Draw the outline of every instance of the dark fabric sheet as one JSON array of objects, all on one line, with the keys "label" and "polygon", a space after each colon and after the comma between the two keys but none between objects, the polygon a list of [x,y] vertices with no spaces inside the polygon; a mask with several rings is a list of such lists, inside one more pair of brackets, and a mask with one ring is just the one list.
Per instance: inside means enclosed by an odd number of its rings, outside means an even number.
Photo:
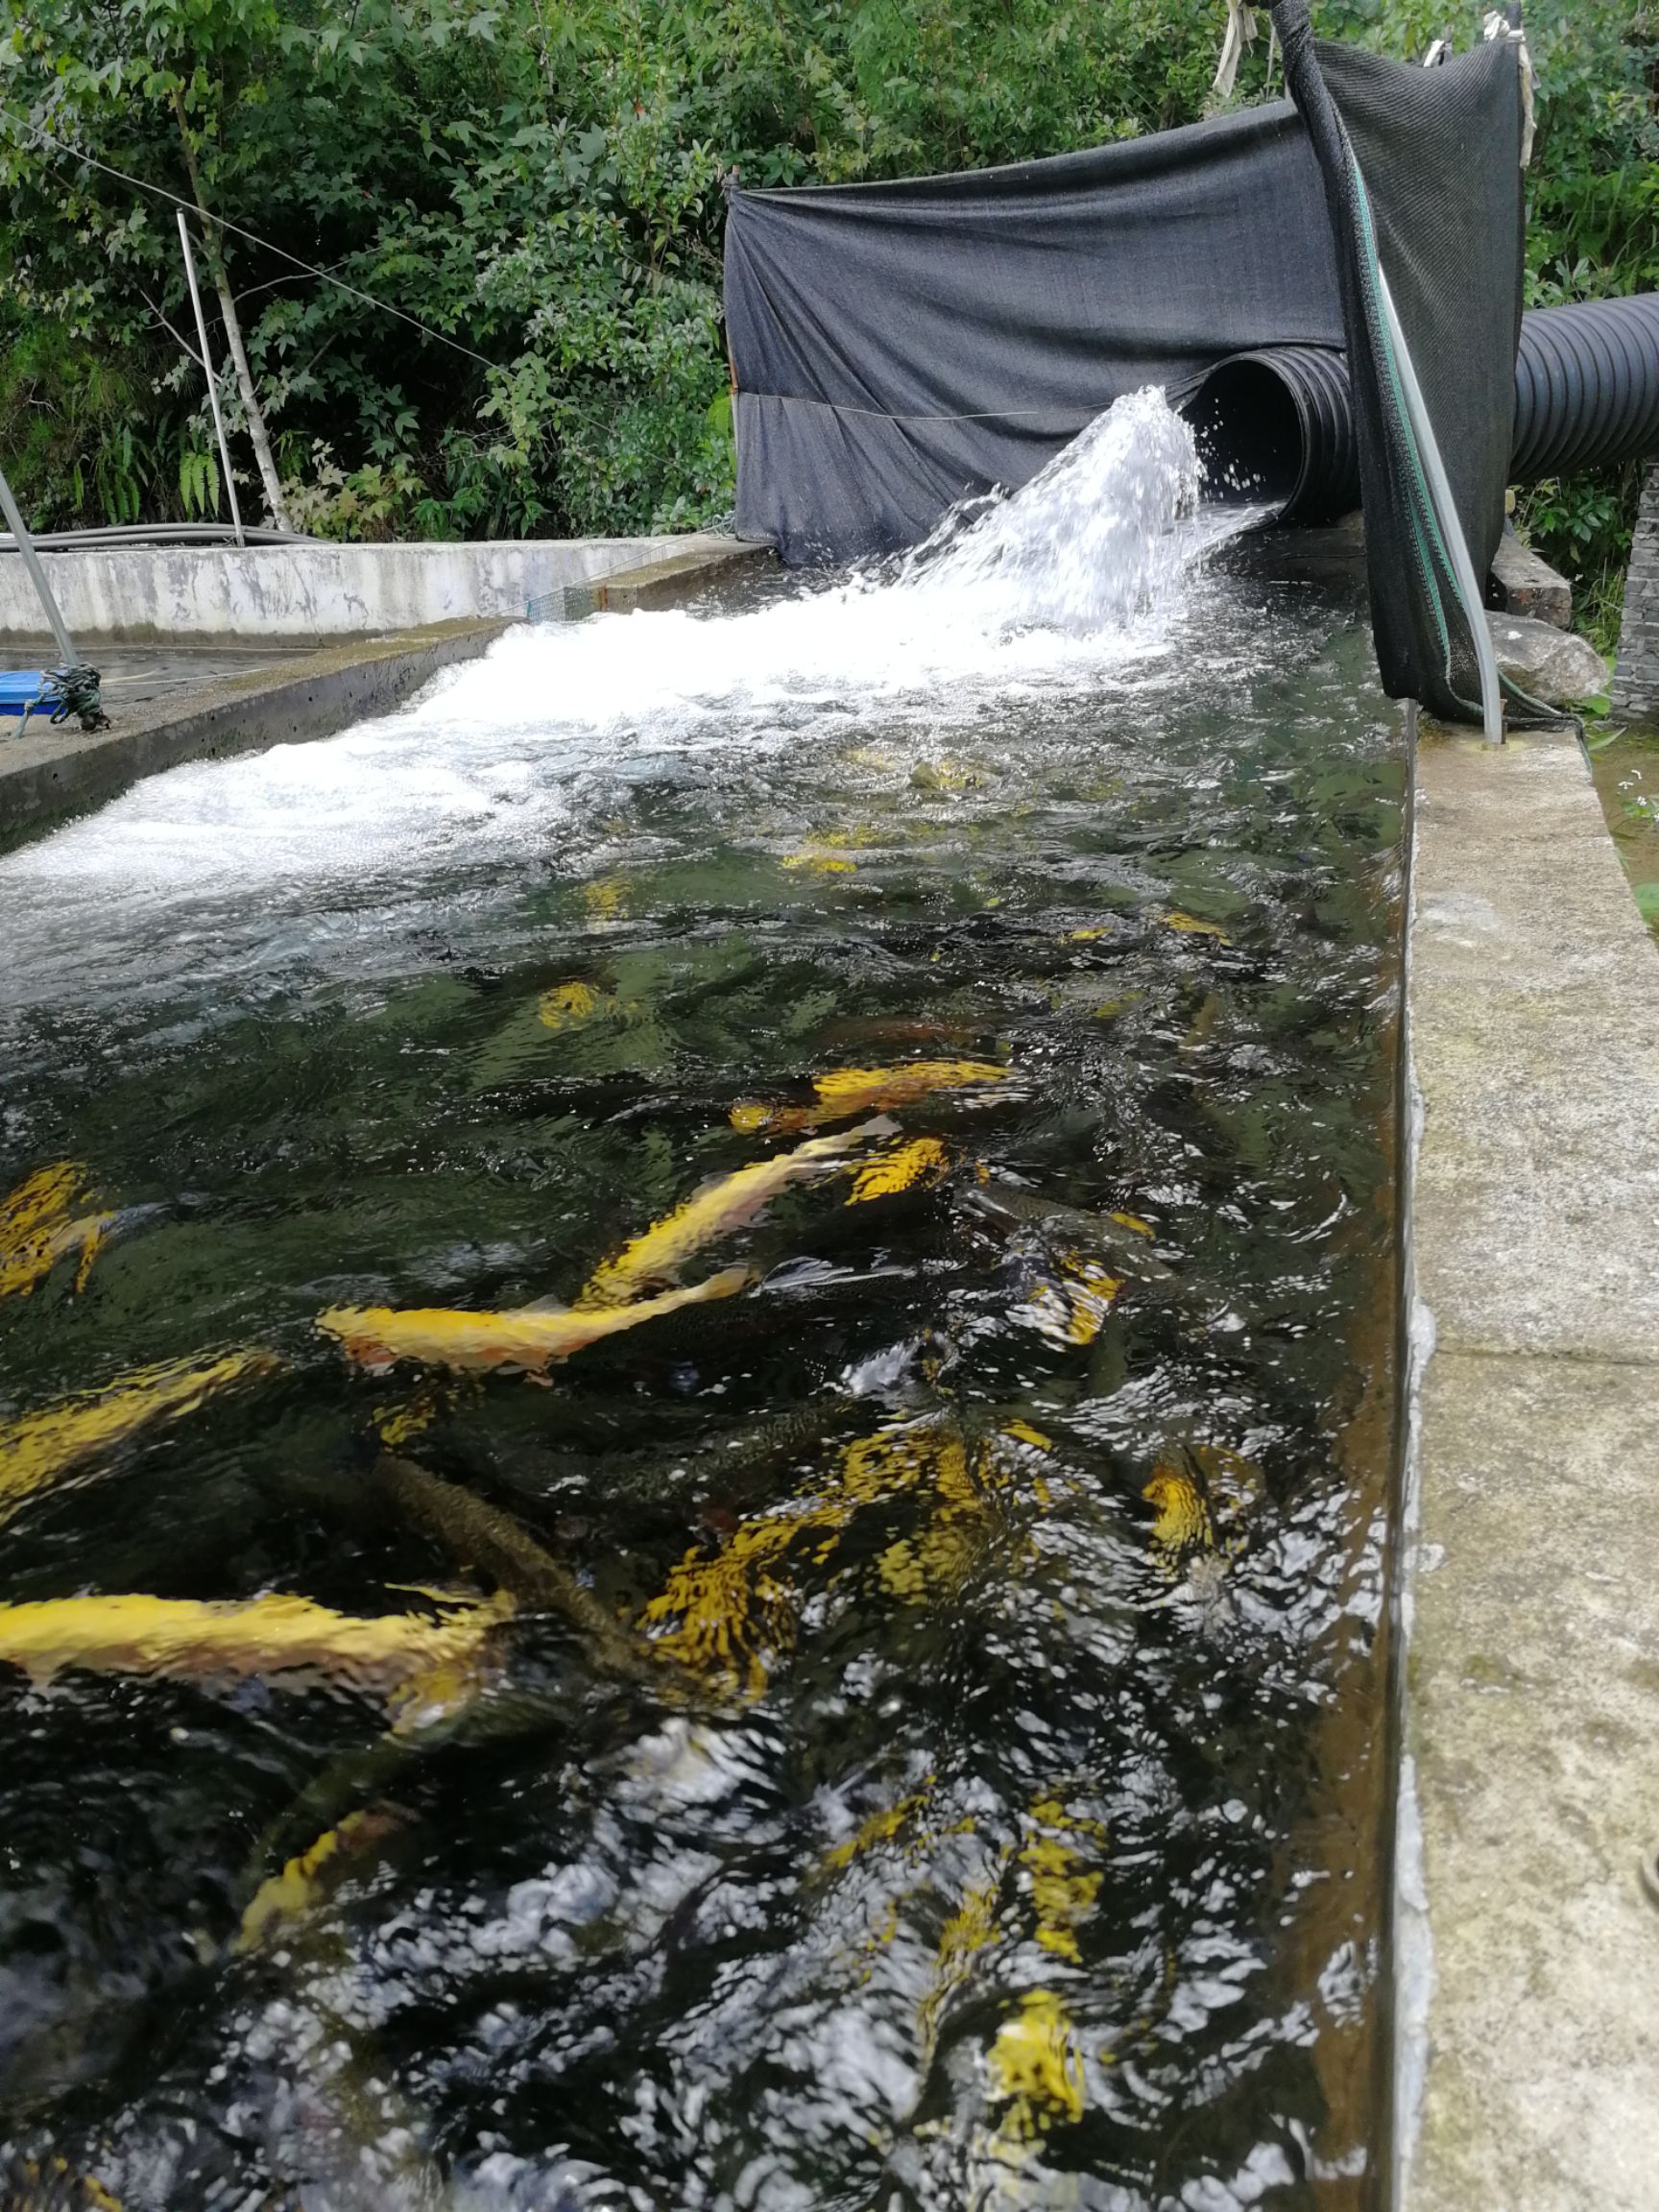
[{"label": "dark fabric sheet", "polygon": [[1358,419],[1373,631],[1383,686],[1391,696],[1415,698],[1448,718],[1479,719],[1479,681],[1474,647],[1390,370],[1388,345],[1370,288],[1365,232],[1369,226],[1431,419],[1477,580],[1483,583],[1502,534],[1512,444],[1525,251],[1521,92],[1517,49],[1506,40],[1488,42],[1433,69],[1414,68],[1356,49],[1305,40],[1305,12],[1276,11],[1287,64],[1320,160],[1339,255],[1349,367]]},{"label": "dark fabric sheet", "polygon": [[896,183],[733,194],[726,243],[726,318],[736,378],[737,526],[742,535],[774,539],[786,562],[857,557],[915,543],[959,497],[1024,481],[1114,398],[1152,381],[1176,391],[1226,353],[1271,344],[1342,345],[1343,326],[1332,234],[1318,173],[1299,116],[1286,101],[1091,152],[990,171]]}]

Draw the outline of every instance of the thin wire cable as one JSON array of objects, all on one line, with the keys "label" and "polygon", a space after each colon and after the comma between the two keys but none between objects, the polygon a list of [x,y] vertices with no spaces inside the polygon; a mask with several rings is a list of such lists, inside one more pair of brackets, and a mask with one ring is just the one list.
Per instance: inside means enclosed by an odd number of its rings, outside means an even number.
[{"label": "thin wire cable", "polygon": [[41,144],[106,174],[133,188],[151,194],[227,231],[233,232],[352,298],[411,325],[435,341],[490,369],[500,365],[426,324],[419,318],[383,301],[280,247],[230,219],[206,213],[182,197],[116,167],[61,139],[10,108],[0,108],[0,118],[19,128]]}]

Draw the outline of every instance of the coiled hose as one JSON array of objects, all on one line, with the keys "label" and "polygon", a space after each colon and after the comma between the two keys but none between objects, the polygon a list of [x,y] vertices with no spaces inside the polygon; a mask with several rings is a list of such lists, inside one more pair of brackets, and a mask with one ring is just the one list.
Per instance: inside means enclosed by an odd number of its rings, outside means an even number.
[{"label": "coiled hose", "polygon": [[[1183,406],[1195,430],[1211,494],[1229,504],[1262,504],[1271,519],[1310,523],[1332,520],[1359,503],[1358,449],[1345,354],[1337,349],[1286,346],[1229,356],[1205,374]],[[1536,310],[1524,316],[1516,371],[1516,405],[1510,480],[1521,484],[1659,454],[1659,293]]]}]

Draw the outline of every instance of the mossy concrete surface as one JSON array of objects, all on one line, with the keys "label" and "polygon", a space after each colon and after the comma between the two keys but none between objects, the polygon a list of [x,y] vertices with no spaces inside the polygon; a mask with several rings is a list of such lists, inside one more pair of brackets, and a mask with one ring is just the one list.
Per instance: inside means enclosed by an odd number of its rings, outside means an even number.
[{"label": "mossy concrete surface", "polygon": [[1397,1998],[1403,2108],[1397,2116],[1401,2212],[1650,2212],[1659,2202],[1659,1914],[1638,1875],[1643,1854],[1659,1843],[1659,955],[1625,882],[1579,744],[1572,735],[1520,736],[1502,749],[1424,732],[1418,750],[1409,990],[1411,1050],[1424,1113],[1411,1212],[1414,1285],[1435,1333],[1421,1393],[1416,1545],[1408,1596]]},{"label": "mossy concrete surface", "polygon": [[304,655],[213,677],[186,690],[117,712],[108,731],[88,733],[73,722],[58,725],[33,719],[19,734],[0,736],[0,851],[38,833],[68,815],[106,803],[141,777],[189,761],[330,735],[366,717],[392,711],[445,667],[480,656],[507,626],[502,620],[446,623],[387,637],[351,639]]}]

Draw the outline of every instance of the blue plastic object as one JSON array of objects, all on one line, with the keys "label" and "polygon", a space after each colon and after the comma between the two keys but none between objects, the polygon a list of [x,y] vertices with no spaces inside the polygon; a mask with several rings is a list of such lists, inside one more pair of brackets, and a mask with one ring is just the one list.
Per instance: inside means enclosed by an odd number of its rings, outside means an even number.
[{"label": "blue plastic object", "polygon": [[53,700],[53,694],[47,672],[39,670],[0,670],[0,714],[26,715],[44,707],[49,712]]}]

